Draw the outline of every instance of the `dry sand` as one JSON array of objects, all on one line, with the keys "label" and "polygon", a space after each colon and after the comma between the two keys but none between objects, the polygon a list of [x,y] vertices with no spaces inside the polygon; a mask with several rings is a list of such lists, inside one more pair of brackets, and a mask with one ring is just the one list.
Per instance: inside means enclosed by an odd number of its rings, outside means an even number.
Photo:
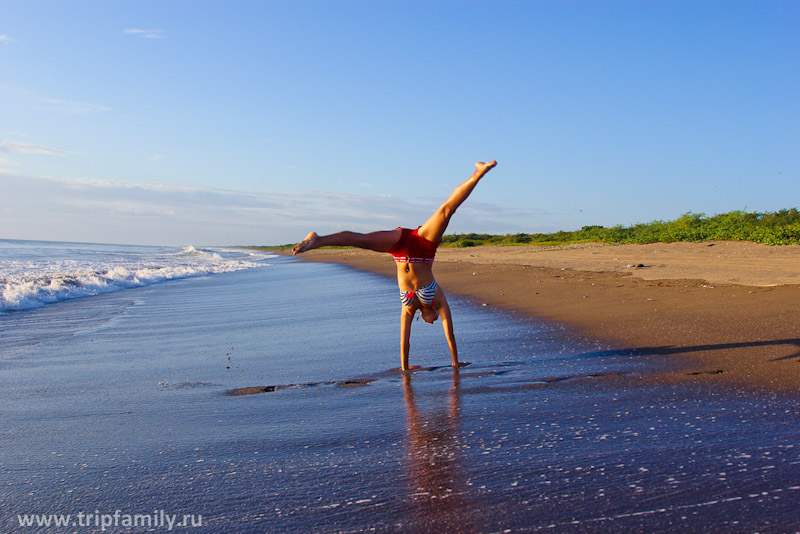
[{"label": "dry sand", "polygon": [[[692,380],[722,385],[795,393],[800,392],[800,246],[775,247],[743,242],[715,242],[636,245],[587,244],[558,247],[519,246],[507,247],[442,248],[438,251],[434,271],[438,280],[447,291],[471,297],[480,303],[567,325],[583,335],[643,354],[665,355],[680,364],[678,370],[653,374],[649,379],[661,382]],[[316,250],[302,255],[307,260],[336,262],[395,277],[395,264],[388,255],[354,249]]]}]

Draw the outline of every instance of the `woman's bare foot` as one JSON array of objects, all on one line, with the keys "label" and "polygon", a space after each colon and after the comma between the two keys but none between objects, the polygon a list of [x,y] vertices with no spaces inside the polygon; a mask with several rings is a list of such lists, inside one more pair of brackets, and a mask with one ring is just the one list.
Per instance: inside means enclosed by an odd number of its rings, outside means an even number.
[{"label": "woman's bare foot", "polygon": [[316,243],[319,236],[314,232],[310,232],[304,240],[294,246],[292,250],[292,255],[296,255],[304,252],[311,249],[316,248]]},{"label": "woman's bare foot", "polygon": [[492,160],[494,161],[483,163],[485,162],[476,162],[475,166],[476,168],[476,173],[482,176],[484,174],[493,168],[497,164],[496,160]]}]

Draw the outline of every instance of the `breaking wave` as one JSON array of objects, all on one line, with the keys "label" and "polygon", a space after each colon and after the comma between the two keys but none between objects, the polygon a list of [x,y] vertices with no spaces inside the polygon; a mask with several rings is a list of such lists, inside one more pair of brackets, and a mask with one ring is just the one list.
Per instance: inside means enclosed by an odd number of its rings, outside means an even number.
[{"label": "breaking wave", "polygon": [[198,249],[188,246],[178,251],[159,250],[155,254],[151,248],[143,252],[132,252],[129,247],[123,251],[92,250],[88,247],[77,254],[73,251],[62,258],[22,259],[0,259],[0,312],[37,308],[55,302],[155,284],[171,280],[210,275],[268,266],[264,261],[274,256],[242,250],[224,250]]}]

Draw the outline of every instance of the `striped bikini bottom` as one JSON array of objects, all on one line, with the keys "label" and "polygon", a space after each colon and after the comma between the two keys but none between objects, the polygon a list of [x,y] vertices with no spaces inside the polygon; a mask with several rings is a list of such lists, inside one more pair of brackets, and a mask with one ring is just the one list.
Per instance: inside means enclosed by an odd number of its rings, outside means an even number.
[{"label": "striped bikini bottom", "polygon": [[431,284],[415,291],[406,291],[400,290],[400,298],[403,306],[410,307],[415,296],[416,296],[420,303],[431,307],[434,303],[435,293],[438,286],[435,280]]}]

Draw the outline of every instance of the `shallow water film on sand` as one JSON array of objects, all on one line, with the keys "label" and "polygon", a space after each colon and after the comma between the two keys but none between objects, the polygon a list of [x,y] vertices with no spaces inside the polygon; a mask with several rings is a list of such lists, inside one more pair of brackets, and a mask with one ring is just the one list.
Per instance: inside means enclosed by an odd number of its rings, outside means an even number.
[{"label": "shallow water film on sand", "polygon": [[[648,386],[639,378],[665,361],[601,347],[555,326],[519,319],[451,296],[461,357],[473,363],[454,375],[440,326],[414,322],[410,362],[422,368],[405,374],[397,370],[399,298],[393,281],[335,265],[272,257],[267,266],[172,280],[0,314],[0,532],[99,532],[106,518],[111,532],[166,532],[170,515],[174,515],[173,531],[226,533],[301,532],[795,532],[800,528],[800,460],[797,399],[690,385]],[[37,526],[38,514],[69,515],[68,527]],[[151,526],[131,523],[136,515],[150,517]],[[177,526],[184,514],[196,521]]]}]

